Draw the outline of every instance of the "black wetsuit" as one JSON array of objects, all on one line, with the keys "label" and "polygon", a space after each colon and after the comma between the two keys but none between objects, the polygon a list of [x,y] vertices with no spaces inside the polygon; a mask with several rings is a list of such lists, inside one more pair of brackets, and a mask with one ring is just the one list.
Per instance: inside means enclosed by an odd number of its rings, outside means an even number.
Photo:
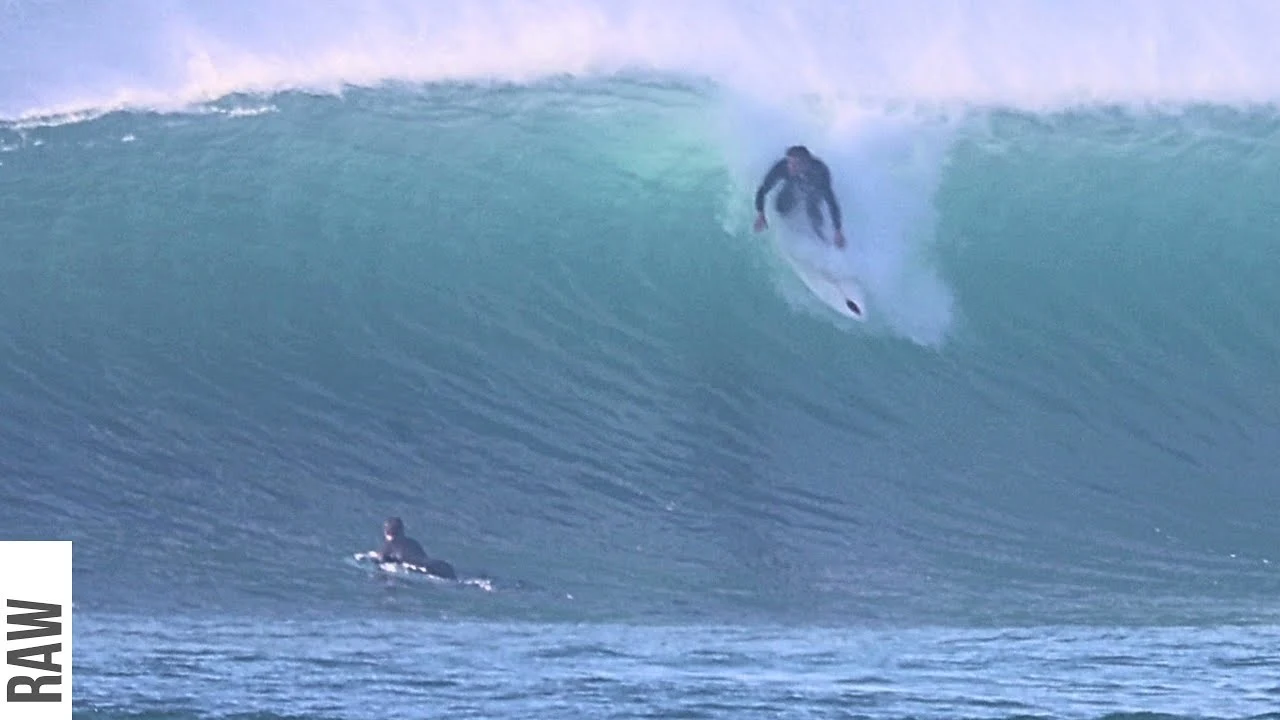
[{"label": "black wetsuit", "polygon": [[429,558],[420,544],[411,538],[401,536],[385,542],[379,554],[381,562],[399,562],[419,567],[434,575],[449,579],[456,579],[456,573],[450,564],[443,560]]},{"label": "black wetsuit", "polygon": [[807,212],[816,233],[822,238],[823,217],[820,204],[824,199],[828,205],[834,227],[838,232],[842,227],[841,211],[833,190],[829,168],[821,161],[815,158],[808,160],[806,170],[793,176],[789,173],[787,159],[783,158],[774,165],[763,180],[756,194],[755,206],[758,213],[764,213],[765,196],[780,180],[784,182],[774,204],[779,213],[786,215],[795,207],[798,193],[804,196]]}]

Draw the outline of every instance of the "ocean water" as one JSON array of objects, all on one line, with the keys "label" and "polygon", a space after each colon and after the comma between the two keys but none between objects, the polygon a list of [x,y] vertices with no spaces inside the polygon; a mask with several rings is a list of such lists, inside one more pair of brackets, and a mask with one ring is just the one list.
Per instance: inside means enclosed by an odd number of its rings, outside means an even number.
[{"label": "ocean water", "polygon": [[[75,540],[76,715],[105,718],[666,717],[1047,718],[1280,718],[1280,172],[1280,7],[1267,3],[496,2],[9,2],[0,18],[0,539]],[[779,256],[772,232],[752,233],[754,188],[770,164],[801,141],[832,167],[850,247],[824,256],[830,270],[855,274],[867,293],[868,321],[845,320],[814,298]],[[374,546],[388,514],[463,576],[460,584],[369,572],[351,557]]]}]

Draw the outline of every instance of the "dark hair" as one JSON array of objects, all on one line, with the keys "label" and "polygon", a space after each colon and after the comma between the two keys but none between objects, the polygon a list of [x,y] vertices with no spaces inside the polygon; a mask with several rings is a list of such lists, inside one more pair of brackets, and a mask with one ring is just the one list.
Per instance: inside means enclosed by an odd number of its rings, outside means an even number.
[{"label": "dark hair", "polygon": [[795,145],[787,148],[786,155],[789,157],[793,157],[801,159],[811,159],[812,155],[806,146],[802,145]]},{"label": "dark hair", "polygon": [[403,521],[398,517],[389,517],[384,523],[384,532],[393,535],[400,535],[403,531]]}]

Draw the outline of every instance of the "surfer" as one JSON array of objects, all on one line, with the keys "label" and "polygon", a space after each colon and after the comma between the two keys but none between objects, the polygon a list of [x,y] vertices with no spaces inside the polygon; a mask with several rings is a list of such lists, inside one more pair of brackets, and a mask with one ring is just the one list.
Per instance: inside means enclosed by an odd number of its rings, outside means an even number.
[{"label": "surfer", "polygon": [[450,564],[443,560],[429,558],[420,544],[416,541],[404,534],[404,526],[400,517],[391,517],[384,522],[383,531],[385,542],[381,550],[373,554],[380,563],[397,562],[416,567],[436,576],[448,579],[456,579],[456,573]]},{"label": "surfer", "polygon": [[754,227],[757,232],[767,227],[765,212],[765,197],[779,181],[784,182],[775,202],[775,207],[780,214],[786,215],[795,207],[798,193],[804,197],[807,213],[816,234],[825,240],[822,230],[824,222],[820,205],[824,199],[828,206],[834,228],[833,240],[836,248],[843,248],[846,242],[842,232],[841,211],[832,187],[830,170],[824,162],[813,156],[804,145],[796,145],[787,149],[785,157],[774,164],[758,188],[755,198],[755,207],[758,213]]}]

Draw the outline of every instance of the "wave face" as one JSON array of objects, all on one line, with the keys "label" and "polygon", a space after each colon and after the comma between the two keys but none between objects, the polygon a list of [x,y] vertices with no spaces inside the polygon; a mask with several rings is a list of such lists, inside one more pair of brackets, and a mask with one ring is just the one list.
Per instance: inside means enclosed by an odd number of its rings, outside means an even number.
[{"label": "wave face", "polygon": [[[381,3],[253,6],[123,2],[100,6],[15,2],[1,8],[0,63],[15,69],[0,88],[0,230],[7,253],[0,274],[0,524],[7,536],[77,540],[77,598],[84,607],[116,611],[363,612],[373,598],[345,557],[374,545],[382,516],[398,513],[430,552],[498,582],[496,593],[426,593],[415,602],[478,615],[844,622],[1194,622],[1275,616],[1280,383],[1276,234],[1280,124],[1275,4],[863,5],[684,3]],[[844,267],[862,274],[871,320],[850,325],[813,299],[751,225],[751,192],[770,162],[799,138],[833,167],[851,244]]]}]

